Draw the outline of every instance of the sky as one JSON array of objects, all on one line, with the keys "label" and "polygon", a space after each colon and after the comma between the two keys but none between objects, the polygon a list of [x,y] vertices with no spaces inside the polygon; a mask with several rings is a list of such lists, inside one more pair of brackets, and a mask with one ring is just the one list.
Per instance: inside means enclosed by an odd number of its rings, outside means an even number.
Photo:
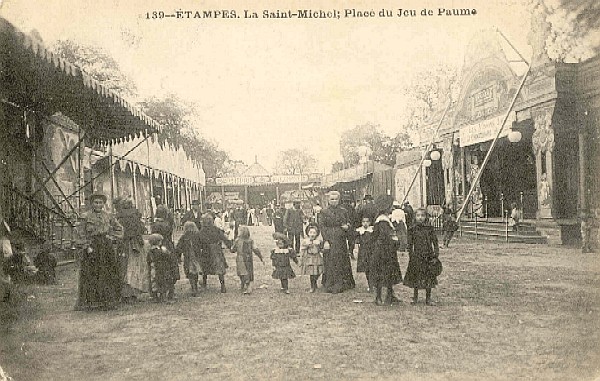
[{"label": "sky", "polygon": [[[303,149],[318,158],[319,171],[329,171],[331,164],[340,158],[339,141],[342,131],[364,124],[380,125],[384,132],[393,135],[399,132],[407,113],[408,101],[406,92],[414,74],[441,62],[461,66],[465,45],[474,35],[494,26],[498,27],[526,57],[531,51],[526,40],[529,27],[529,16],[525,6],[528,0],[457,0],[351,1],[266,1],[244,2],[238,1],[96,0],[3,0],[0,6],[0,14],[26,33],[35,28],[48,46],[60,39],[69,39],[82,44],[98,46],[110,53],[120,65],[122,71],[136,82],[141,98],[172,93],[195,106],[194,126],[206,137],[214,140],[234,158],[251,164],[255,157],[268,169],[274,169],[279,152],[291,148]],[[160,9],[170,13],[178,9],[189,10],[230,9],[241,13],[245,8],[261,13],[265,9],[362,9],[366,10],[397,9],[399,2],[404,10],[442,7],[477,8],[478,16],[397,18],[343,18],[339,20],[257,19],[146,19],[146,12]]]}]

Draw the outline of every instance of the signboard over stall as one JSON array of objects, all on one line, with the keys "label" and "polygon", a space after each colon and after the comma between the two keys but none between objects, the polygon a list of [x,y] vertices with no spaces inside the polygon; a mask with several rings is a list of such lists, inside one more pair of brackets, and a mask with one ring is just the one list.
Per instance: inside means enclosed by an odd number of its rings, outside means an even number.
[{"label": "signboard over stall", "polygon": [[[460,142],[460,146],[463,147],[492,140],[496,137],[497,134],[504,117],[504,115],[501,115],[482,121],[478,123],[461,126],[459,132]],[[505,125],[505,126],[500,137],[506,136],[510,130],[510,127],[506,125],[510,123],[510,118]]]},{"label": "signboard over stall", "polygon": [[279,183],[283,184],[287,183],[312,182],[320,182],[323,175],[319,173],[310,173],[312,174],[294,175],[280,175],[264,176],[266,175],[259,176],[231,177],[215,178],[215,184],[221,186],[250,185],[255,185],[253,186],[275,183]]}]

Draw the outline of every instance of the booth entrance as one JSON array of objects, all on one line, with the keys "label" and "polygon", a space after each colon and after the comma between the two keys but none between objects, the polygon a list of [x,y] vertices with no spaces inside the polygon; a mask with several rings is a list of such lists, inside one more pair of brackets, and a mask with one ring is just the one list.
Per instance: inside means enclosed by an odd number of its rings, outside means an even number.
[{"label": "booth entrance", "polygon": [[[532,146],[533,124],[524,122],[515,127],[522,133],[521,142],[511,143],[506,137],[499,139],[481,176],[480,181],[481,192],[484,198],[484,205],[488,217],[502,217],[502,209],[510,211],[510,206],[513,202],[523,210],[524,218],[535,218],[538,207],[536,169],[535,157]],[[469,147],[471,162],[482,163],[491,145],[491,141]]]}]

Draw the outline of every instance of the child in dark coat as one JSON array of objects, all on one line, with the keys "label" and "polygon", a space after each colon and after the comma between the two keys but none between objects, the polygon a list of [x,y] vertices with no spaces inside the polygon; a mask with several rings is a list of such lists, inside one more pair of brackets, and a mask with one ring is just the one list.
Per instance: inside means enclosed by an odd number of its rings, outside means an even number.
[{"label": "child in dark coat", "polygon": [[47,248],[38,254],[35,258],[33,263],[38,270],[37,275],[38,279],[41,284],[56,284],[56,272],[57,260],[55,256],[51,254],[49,248]]},{"label": "child in dark coat", "polygon": [[186,277],[189,281],[191,288],[191,293],[194,298],[198,295],[198,282],[199,274],[203,272],[200,264],[201,248],[201,244],[199,231],[196,225],[193,221],[187,221],[184,225],[184,233],[179,240],[175,249],[175,253],[178,259],[183,256],[183,266]]},{"label": "child in dark coat", "polygon": [[431,296],[431,289],[438,285],[437,276],[439,275],[440,263],[438,259],[439,253],[438,240],[434,228],[428,223],[427,216],[427,212],[423,209],[418,209],[415,213],[415,224],[409,229],[408,240],[408,244],[409,262],[403,284],[414,289],[413,304],[417,303],[419,289],[426,289],[426,305],[432,305]]},{"label": "child in dark coat", "polygon": [[281,283],[281,290],[287,294],[289,294],[288,284],[288,280],[295,278],[295,274],[291,266],[290,260],[293,260],[298,265],[298,261],[295,250],[290,247],[289,241],[285,234],[277,232],[273,234],[273,237],[276,242],[277,247],[271,250],[271,258],[274,269],[272,276],[275,279],[280,279]]},{"label": "child in dark coat", "polygon": [[150,268],[151,279],[150,283],[152,292],[156,297],[157,301],[161,302],[165,300],[165,296],[169,300],[174,300],[175,292],[174,286],[176,281],[173,271],[173,262],[177,262],[176,256],[164,246],[162,246],[163,238],[160,234],[152,234],[149,238],[150,249],[147,256],[147,262]]}]

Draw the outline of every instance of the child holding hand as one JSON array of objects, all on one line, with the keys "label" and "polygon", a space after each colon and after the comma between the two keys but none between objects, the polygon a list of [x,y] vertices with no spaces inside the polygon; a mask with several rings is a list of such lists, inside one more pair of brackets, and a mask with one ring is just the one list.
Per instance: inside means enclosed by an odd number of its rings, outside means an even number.
[{"label": "child holding hand", "polygon": [[237,273],[240,278],[241,290],[245,294],[250,294],[252,290],[252,283],[254,280],[254,276],[253,255],[256,255],[261,261],[264,264],[263,258],[259,249],[254,247],[254,242],[250,237],[249,229],[245,226],[240,226],[237,239],[233,243],[231,250],[232,253],[237,253],[236,261]]},{"label": "child holding hand", "polygon": [[298,260],[294,249],[290,247],[289,241],[286,235],[277,232],[273,234],[273,236],[277,247],[271,250],[271,258],[274,269],[272,276],[275,279],[280,279],[281,283],[281,290],[289,295],[288,280],[295,278],[295,274],[291,266],[290,260],[293,260],[298,265]]}]

